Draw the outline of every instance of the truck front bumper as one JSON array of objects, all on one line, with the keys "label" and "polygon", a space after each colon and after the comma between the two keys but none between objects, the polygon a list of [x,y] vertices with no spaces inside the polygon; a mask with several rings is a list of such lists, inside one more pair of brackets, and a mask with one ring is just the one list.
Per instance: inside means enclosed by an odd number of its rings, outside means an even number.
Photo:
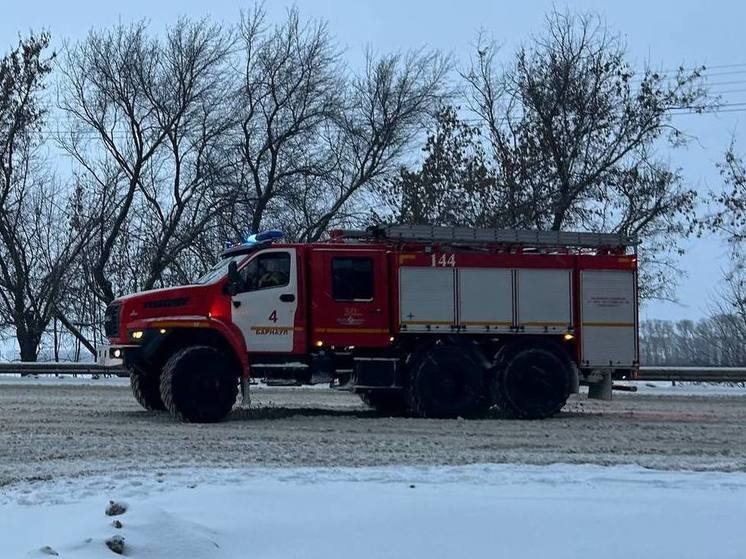
[{"label": "truck front bumper", "polygon": [[112,345],[104,344],[96,347],[97,357],[97,364],[104,367],[120,368],[124,366],[124,357],[126,349],[136,348],[136,345],[127,345],[123,344],[119,345]]}]

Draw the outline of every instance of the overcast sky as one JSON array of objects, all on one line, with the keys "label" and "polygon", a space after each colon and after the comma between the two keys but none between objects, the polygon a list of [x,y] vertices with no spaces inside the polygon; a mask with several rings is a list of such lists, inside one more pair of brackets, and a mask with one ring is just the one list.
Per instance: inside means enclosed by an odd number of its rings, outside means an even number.
[{"label": "overcast sky", "polygon": [[[745,65],[718,71],[728,75],[711,79],[715,91],[737,91],[723,95],[727,103],[746,102],[746,54],[743,48],[746,5],[739,2],[682,0],[677,1],[629,0],[623,2],[581,1],[567,3],[538,0],[511,2],[484,0],[437,1],[432,0],[297,0],[302,16],[326,19],[352,64],[361,59],[361,51],[367,45],[378,51],[402,50],[426,45],[452,53],[459,60],[465,60],[469,55],[476,33],[482,28],[503,45],[503,54],[507,57],[517,44],[542,28],[544,14],[554,6],[582,11],[594,11],[603,16],[611,29],[621,34],[627,42],[631,64],[640,67],[647,62],[659,68],[704,64],[710,66]],[[151,21],[154,30],[162,29],[181,15],[210,16],[220,21],[233,22],[251,3],[232,0],[182,0],[175,2],[160,0],[129,0],[125,2],[107,2],[103,0],[62,1],[40,0],[0,0],[0,50],[4,50],[17,40],[19,33],[43,29],[50,31],[57,46],[64,39],[81,39],[90,28],[145,18]],[[746,154],[746,112],[737,111],[712,115],[679,116],[676,123],[699,139],[684,151],[670,156],[673,163],[681,167],[689,183],[703,192],[720,184],[715,166],[733,135],[744,139],[740,150]],[[680,262],[688,277],[679,278],[679,304],[651,302],[642,310],[643,318],[697,318],[706,314],[721,277],[721,271],[728,266],[726,248],[715,239],[687,241],[688,254]],[[270,19],[280,19],[290,2],[273,0],[265,3]]]}]

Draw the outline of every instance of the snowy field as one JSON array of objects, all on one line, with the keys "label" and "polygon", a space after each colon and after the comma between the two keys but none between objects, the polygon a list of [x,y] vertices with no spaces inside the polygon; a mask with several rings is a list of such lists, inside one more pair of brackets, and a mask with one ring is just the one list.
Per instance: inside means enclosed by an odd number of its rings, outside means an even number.
[{"label": "snowy field", "polygon": [[[116,534],[124,538],[124,556],[135,558],[369,558],[541,557],[708,558],[746,557],[746,533],[742,528],[746,505],[746,390],[740,386],[638,383],[639,392],[617,394],[612,402],[592,401],[577,395],[557,417],[544,421],[394,419],[377,415],[352,394],[316,389],[255,386],[251,409],[236,409],[227,422],[213,425],[179,424],[163,413],[145,412],[133,401],[126,378],[0,378],[0,558],[117,558],[103,543]],[[103,514],[110,499],[127,506],[127,512],[113,518]]]},{"label": "snowy field", "polygon": [[[746,474],[647,471],[639,467],[477,465],[460,467],[396,468],[185,470],[138,475],[134,474],[23,484],[0,492],[0,558],[42,557],[87,558],[116,557],[103,542],[116,533],[124,538],[126,557],[139,558],[375,558],[453,558],[457,557],[564,558],[742,558],[746,552],[746,533],[741,529],[746,508]],[[118,530],[104,513],[109,498],[128,506]]]}]

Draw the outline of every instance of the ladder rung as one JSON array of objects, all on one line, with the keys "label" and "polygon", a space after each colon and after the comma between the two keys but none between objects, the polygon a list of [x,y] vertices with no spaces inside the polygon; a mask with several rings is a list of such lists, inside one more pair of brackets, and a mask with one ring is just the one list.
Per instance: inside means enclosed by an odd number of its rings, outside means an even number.
[{"label": "ladder rung", "polygon": [[621,234],[609,233],[496,229],[424,225],[395,225],[372,227],[367,230],[344,230],[337,232],[340,237],[350,239],[384,239],[406,241],[424,241],[461,242],[540,247],[544,246],[594,248],[609,247],[613,248],[638,245],[638,239]]}]

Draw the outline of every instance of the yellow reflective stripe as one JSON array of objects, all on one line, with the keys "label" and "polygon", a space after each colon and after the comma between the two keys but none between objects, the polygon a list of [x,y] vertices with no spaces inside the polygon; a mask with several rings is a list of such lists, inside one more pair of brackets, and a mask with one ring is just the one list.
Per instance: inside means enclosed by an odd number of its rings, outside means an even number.
[{"label": "yellow reflective stripe", "polygon": [[366,333],[370,334],[387,333],[389,332],[388,329],[372,328],[316,328],[313,332],[320,333],[328,333],[332,334],[339,333]]}]

